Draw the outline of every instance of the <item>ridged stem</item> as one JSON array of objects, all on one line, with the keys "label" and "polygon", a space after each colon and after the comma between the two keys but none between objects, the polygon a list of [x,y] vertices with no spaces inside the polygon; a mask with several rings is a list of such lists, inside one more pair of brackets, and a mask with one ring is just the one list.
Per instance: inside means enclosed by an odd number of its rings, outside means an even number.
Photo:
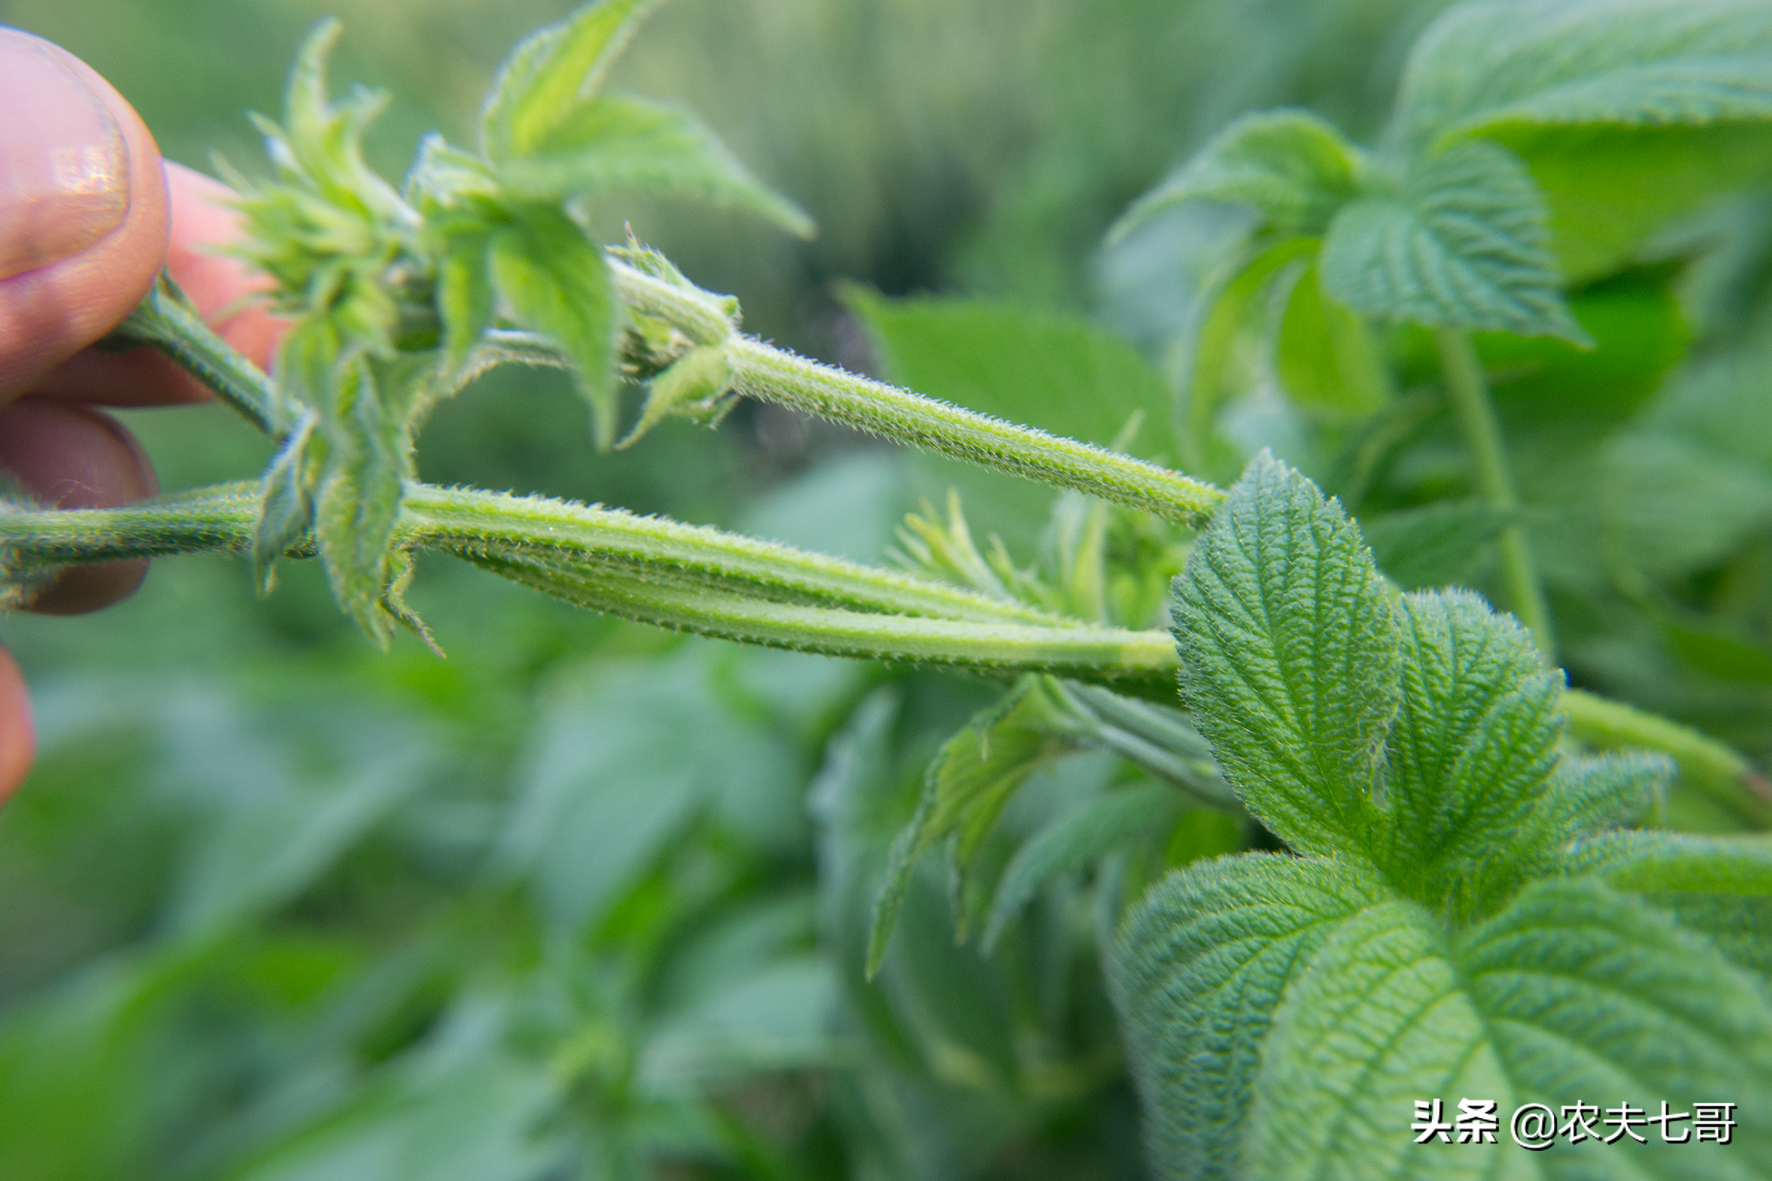
[{"label": "ridged stem", "polygon": [[1189,526],[1199,526],[1210,516],[1225,495],[1217,487],[1127,455],[997,419],[810,360],[732,331],[712,295],[667,283],[611,258],[611,269],[624,301],[635,310],[660,318],[698,344],[724,344],[737,393],[859,429],[896,442],[925,448],[978,466],[1094,495]]},{"label": "ridged stem", "polygon": [[[959,665],[997,672],[1048,671],[1086,677],[1167,679],[1177,662],[1172,638],[1165,631],[1132,631],[1077,622],[940,583],[815,555],[778,544],[624,512],[539,498],[413,485],[406,491],[395,536],[397,547],[439,549],[565,600],[637,621],[745,642],[868,659]],[[54,565],[205,550],[248,551],[258,510],[259,486],[243,483],[116,509],[22,511],[0,515],[0,568],[17,578]]]},{"label": "ridged stem", "polygon": [[[1479,488],[1487,505],[1517,515],[1520,507],[1513,475],[1480,360],[1467,332],[1441,328],[1436,335],[1446,379],[1465,439],[1477,463]],[[1510,607],[1532,633],[1546,662],[1555,666],[1558,659],[1552,620],[1524,525],[1516,520],[1502,531],[1497,541]]]}]

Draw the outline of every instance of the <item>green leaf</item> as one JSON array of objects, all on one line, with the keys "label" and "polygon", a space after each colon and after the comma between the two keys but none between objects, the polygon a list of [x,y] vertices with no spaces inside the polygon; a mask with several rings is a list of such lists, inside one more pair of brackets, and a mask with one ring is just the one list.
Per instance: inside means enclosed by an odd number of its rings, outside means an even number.
[{"label": "green leaf", "polygon": [[1372,193],[1349,204],[1337,216],[1326,237],[1320,262],[1323,290],[1358,313],[1434,326],[1556,336],[1583,343],[1587,338],[1563,301],[1543,199],[1525,166],[1505,148],[1483,141],[1458,143],[1409,171],[1395,193]]},{"label": "green leaf", "polygon": [[868,974],[877,971],[889,944],[896,917],[918,859],[939,842],[951,837],[956,843],[952,860],[955,873],[962,876],[1011,796],[1036,771],[1077,746],[1055,731],[1049,720],[1064,709],[1050,698],[1047,678],[1029,676],[1020,681],[1013,691],[949,740],[930,766],[917,812],[892,844],[886,876],[875,903],[868,952]]},{"label": "green leaf", "polygon": [[705,651],[681,650],[673,659],[631,664],[600,662],[588,668],[581,684],[569,686],[544,710],[534,733],[527,739],[514,807],[501,842],[500,859],[508,869],[524,874],[548,921],[559,930],[578,931],[603,919],[642,874],[666,852],[698,813],[718,816],[744,841],[763,848],[794,849],[803,823],[796,776],[786,746],[757,721],[738,716],[716,696]]},{"label": "green leaf", "polygon": [[573,361],[576,383],[592,410],[593,430],[597,447],[607,450],[614,440],[618,413],[616,382],[617,343],[620,324],[609,272],[600,250],[568,216],[550,209],[527,207],[517,222],[493,234],[489,263],[494,289],[514,320],[553,339]]},{"label": "green leaf", "polygon": [[1489,1040],[1484,1018],[1461,988],[1444,930],[1430,914],[1410,902],[1394,901],[1375,905],[1341,923],[1297,972],[1272,1020],[1244,1136],[1246,1175],[1273,1181],[1328,1177],[1384,1177],[1428,1181],[1508,1175],[1494,1157],[1513,1148],[1454,1151],[1434,1140],[1419,1145],[1410,1129],[1416,1099],[1471,1097],[1496,1100],[1504,1121],[1513,1110],[1517,1092]]},{"label": "green leaf", "polygon": [[450,236],[438,262],[437,305],[443,324],[444,365],[450,375],[462,372],[487,329],[493,325],[495,310],[494,290],[488,255],[490,237],[482,232]]},{"label": "green leaf", "polygon": [[275,563],[294,545],[311,532],[313,524],[313,494],[326,463],[327,444],[316,430],[317,420],[309,414],[284,444],[264,476],[259,512],[252,539],[250,557],[256,584],[261,594],[268,595],[275,587]]},{"label": "green leaf", "polygon": [[1707,126],[1646,127],[1509,125],[1487,133],[1526,162],[1546,201],[1559,268],[1570,281],[1579,282],[1616,271],[1637,256],[1652,236],[1674,219],[1698,210],[1707,200],[1763,184],[1772,171],[1772,125],[1757,123]]},{"label": "green leaf", "polygon": [[487,157],[499,163],[526,156],[596,95],[611,65],[655,5],[657,0],[593,0],[562,22],[540,30],[519,44],[503,64],[481,113],[481,143]]},{"label": "green leaf", "polygon": [[1092,801],[1052,821],[1019,849],[1005,869],[998,884],[981,941],[982,953],[991,954],[1006,928],[1044,885],[1061,875],[1084,866],[1117,849],[1143,838],[1153,840],[1166,836],[1182,803],[1175,790],[1164,784],[1148,783]]},{"label": "green leaf", "polygon": [[615,445],[618,451],[631,446],[667,417],[678,415],[695,419],[717,421],[731,406],[732,370],[724,346],[698,346],[683,355],[649,381],[646,401],[640,417],[624,438]]},{"label": "green leaf", "polygon": [[497,172],[504,190],[517,200],[553,202],[612,191],[664,192],[698,197],[758,214],[803,239],[813,235],[811,218],[792,202],[768,189],[692,114],[680,108],[622,94],[584,103],[522,156],[502,165]]},{"label": "green leaf", "polygon": [[1175,174],[1134,203],[1109,232],[1110,245],[1160,211],[1185,201],[1202,199],[1251,205],[1261,214],[1264,222],[1287,234],[1320,235],[1338,209],[1357,194],[1362,166],[1357,150],[1329,122],[1304,110],[1277,110],[1243,115],[1220,132]]},{"label": "green leaf", "polygon": [[1460,4],[1433,23],[1410,53],[1398,99],[1394,133],[1418,151],[1463,137],[1489,134],[1510,124],[1667,126],[1772,119],[1772,14],[1760,0],[1587,0],[1547,4],[1536,0]]},{"label": "green leaf", "polygon": [[1409,892],[1433,906],[1441,902],[1440,890],[1451,889],[1469,903],[1517,868],[1515,834],[1535,809],[1554,766],[1561,729],[1558,707],[1563,684],[1561,673],[1546,672],[1529,634],[1513,618],[1496,616],[1480,598],[1465,591],[1406,594],[1402,600],[1403,655],[1401,704],[1388,736],[1384,791],[1392,818],[1392,844],[1384,863],[1393,881],[1416,883]]},{"label": "green leaf", "polygon": [[382,370],[383,382],[368,359],[360,356],[344,362],[334,376],[331,395],[320,419],[328,441],[326,470],[314,495],[314,535],[336,599],[378,645],[386,649],[391,640],[390,618],[381,601],[392,578],[389,553],[405,482],[413,476],[409,426],[400,406],[383,403],[383,384],[396,394],[403,378],[395,369]]},{"label": "green leaf", "polygon": [[1026,423],[1065,437],[1112,447],[1134,414],[1143,414],[1143,428],[1122,446],[1130,453],[1148,457],[1166,449],[1157,425],[1168,419],[1169,390],[1162,378],[1132,346],[1114,335],[1077,318],[995,301],[947,297],[887,298],[853,284],[842,289],[843,302],[866,324],[888,378],[931,396],[1010,421]]},{"label": "green leaf", "polygon": [[1519,517],[1516,512],[1494,508],[1480,501],[1437,501],[1427,505],[1386,513],[1361,521],[1361,528],[1379,569],[1402,589],[1409,590],[1446,586],[1466,580],[1487,545]]},{"label": "green leaf", "polygon": [[1275,347],[1278,376],[1288,397],[1295,403],[1331,420],[1361,420],[1379,411],[1393,397],[1392,378],[1378,341],[1364,320],[1323,293],[1316,258],[1298,273],[1282,313]]},{"label": "green leaf", "polygon": [[1575,844],[1610,830],[1649,822],[1661,805],[1673,775],[1672,761],[1658,754],[1634,752],[1591,756],[1563,755],[1527,831],[1523,833],[1515,859],[1542,874],[1571,871],[1570,850]]},{"label": "green leaf", "polygon": [[1275,1008],[1288,987],[1305,972],[1314,952],[1350,917],[1384,901],[1387,891],[1372,876],[1346,863],[1249,853],[1191,866],[1164,878],[1128,915],[1108,957],[1107,971],[1145,1111],[1148,1156],[1162,1177],[1175,1181],[1239,1176],[1243,1123]]},{"label": "green leaf", "polygon": [[1264,453],[1256,458],[1192,550],[1185,571],[1176,581],[1175,630],[1183,668],[1183,693],[1227,778],[1251,812],[1300,852],[1362,854],[1372,845],[1378,818],[1373,796],[1385,733],[1398,707],[1401,655],[1396,605],[1344,511],[1301,475]]},{"label": "green leaf", "polygon": [[[1726,1095],[1746,1113],[1772,1103],[1772,1010],[1763,987],[1728,961],[1708,939],[1677,927],[1665,913],[1591,880],[1551,881],[1533,884],[1504,912],[1458,939],[1457,963],[1472,999],[1484,1016],[1494,1048],[1522,1098],[1558,1105],[1613,1094],[1666,1098],[1680,1109],[1709,1095]],[[1761,1167],[1772,1157],[1772,1134],[1760,1121],[1743,1121],[1734,1145],[1714,1150],[1692,1144],[1668,1146],[1665,1159],[1645,1148],[1643,1167],[1650,1177],[1736,1177],[1748,1161]],[[1603,1175],[1603,1166],[1573,1151],[1569,1176]]]},{"label": "green leaf", "polygon": [[1613,888],[1636,893],[1688,893],[1772,897],[1772,838],[1762,835],[1715,836],[1655,831],[1603,833],[1581,843],[1570,858],[1571,872],[1597,876]]},{"label": "green leaf", "polygon": [[1198,301],[1196,319],[1190,327],[1177,419],[1185,424],[1178,440],[1186,468],[1216,477],[1227,468],[1233,475],[1241,457],[1234,457],[1217,429],[1218,414],[1227,403],[1257,387],[1264,378],[1273,288],[1298,259],[1312,256],[1319,245],[1314,239],[1291,238],[1262,250],[1228,277],[1219,288]]}]

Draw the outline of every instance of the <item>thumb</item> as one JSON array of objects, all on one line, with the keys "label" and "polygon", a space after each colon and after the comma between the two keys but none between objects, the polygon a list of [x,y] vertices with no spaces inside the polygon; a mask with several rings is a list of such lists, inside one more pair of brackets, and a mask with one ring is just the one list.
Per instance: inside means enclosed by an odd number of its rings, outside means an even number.
[{"label": "thumb", "polygon": [[134,111],[98,74],[64,50],[28,34],[0,27],[0,208],[0,403],[13,398],[42,373],[111,330],[143,296],[166,257],[169,203],[158,147]]}]

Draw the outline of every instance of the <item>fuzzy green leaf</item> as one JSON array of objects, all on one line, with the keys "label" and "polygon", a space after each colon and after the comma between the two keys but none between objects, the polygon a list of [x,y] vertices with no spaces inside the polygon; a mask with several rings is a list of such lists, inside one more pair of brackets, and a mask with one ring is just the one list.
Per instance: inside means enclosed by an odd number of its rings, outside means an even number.
[{"label": "fuzzy green leaf", "polygon": [[1447,586],[1464,580],[1485,546],[1516,520],[1518,514],[1476,501],[1440,501],[1427,505],[1383,514],[1360,522],[1377,564],[1384,574],[1405,590]]},{"label": "fuzzy green leaf", "polygon": [[261,593],[268,595],[275,586],[275,564],[288,549],[311,531],[313,520],[313,494],[326,461],[327,444],[315,429],[317,421],[309,415],[285,443],[265,474],[258,517],[253,534],[250,555],[255,582]]},{"label": "fuzzy green leaf", "polygon": [[1616,889],[1640,893],[1693,893],[1772,897],[1772,837],[1753,835],[1715,836],[1657,831],[1605,833],[1581,843],[1571,858],[1573,871],[1597,876]]},{"label": "fuzzy green leaf", "polygon": [[1386,900],[1386,890],[1374,878],[1344,862],[1247,853],[1189,867],[1165,878],[1130,912],[1110,953],[1107,970],[1145,1110],[1148,1153],[1160,1176],[1173,1181],[1238,1177],[1244,1119],[1275,1007],[1330,935],[1351,917]]},{"label": "fuzzy green leaf", "polygon": [[1151,839],[1168,835],[1182,801],[1168,785],[1148,782],[1144,785],[1106,795],[1054,820],[1022,846],[1007,865],[998,884],[981,941],[981,951],[990,954],[1009,924],[1046,883],[1142,838]]},{"label": "fuzzy green leaf", "polygon": [[1416,43],[1406,67],[1398,101],[1395,133],[1411,146],[1425,148],[1461,137],[1483,135],[1510,124],[1663,126],[1772,118],[1772,10],[1757,0],[1500,0],[1459,5],[1440,18]]},{"label": "fuzzy green leaf", "polygon": [[491,240],[490,269],[494,288],[513,319],[552,338],[573,361],[576,383],[592,410],[594,437],[599,448],[607,449],[614,440],[618,413],[616,387],[618,308],[602,252],[567,215],[544,208],[529,208],[518,222],[497,232]]},{"label": "fuzzy green leaf", "polygon": [[1514,619],[1495,615],[1481,599],[1466,591],[1407,594],[1402,599],[1403,649],[1402,702],[1388,739],[1385,788],[1393,823],[1391,848],[1384,864],[1395,880],[1418,883],[1425,901],[1438,904],[1441,887],[1474,894],[1508,866],[1513,835],[1532,814],[1554,766],[1561,727],[1557,711],[1564,679],[1545,671],[1529,635]]},{"label": "fuzzy green leaf", "polygon": [[1377,811],[1372,798],[1384,736],[1398,705],[1401,656],[1395,596],[1379,577],[1353,523],[1303,476],[1264,453],[1254,460],[1190,555],[1186,569],[1176,582],[1175,629],[1183,667],[1183,693],[1227,778],[1250,811],[1300,852],[1364,853],[1376,837]]},{"label": "fuzzy green leaf", "polygon": [[1320,264],[1325,291],[1359,313],[1434,326],[1587,339],[1563,300],[1543,199],[1525,166],[1505,148],[1483,141],[1460,142],[1412,170],[1395,193],[1373,193],[1351,203],[1337,216],[1326,237]]},{"label": "fuzzy green leaf", "polygon": [[1244,1132],[1245,1175],[1275,1181],[1330,1177],[1378,1177],[1433,1181],[1504,1176],[1495,1157],[1509,1149],[1451,1151],[1435,1139],[1419,1145],[1410,1129],[1415,1100],[1434,1097],[1495,1099],[1502,1114],[1513,1111],[1515,1091],[1489,1040],[1483,1017],[1460,987],[1443,928],[1432,915],[1410,902],[1393,901],[1372,907],[1341,923],[1297,972],[1273,1018]]},{"label": "fuzzy green leaf", "polygon": [[641,416],[623,439],[615,445],[618,450],[631,446],[667,417],[678,415],[705,420],[716,420],[733,404],[729,397],[732,381],[732,371],[723,346],[699,346],[686,353],[651,379]]},{"label": "fuzzy green leaf", "polygon": [[1180,448],[1186,469],[1217,476],[1223,468],[1236,464],[1216,425],[1221,409],[1234,398],[1258,386],[1262,379],[1273,290],[1299,259],[1312,255],[1319,244],[1312,239],[1289,238],[1256,254],[1209,295],[1199,300],[1197,318],[1192,325],[1179,398]]},{"label": "fuzzy green leaf", "polygon": [[482,233],[469,233],[450,237],[438,264],[437,305],[443,324],[443,339],[446,371],[452,375],[459,373],[466,367],[475,348],[494,321],[495,301],[488,254],[489,236]]},{"label": "fuzzy green leaf", "polygon": [[593,0],[562,22],[540,30],[519,44],[503,65],[481,112],[481,143],[486,156],[497,163],[525,157],[596,95],[611,65],[658,0]]},{"label": "fuzzy green leaf", "polygon": [[359,357],[345,362],[335,373],[331,403],[320,419],[329,444],[328,467],[314,495],[314,533],[336,600],[377,644],[386,648],[391,641],[391,618],[381,602],[392,578],[389,552],[405,481],[412,476],[408,425],[398,406],[383,404],[384,389],[367,358]]},{"label": "fuzzy green leaf", "polygon": [[955,874],[963,873],[1012,795],[1036,771],[1077,746],[1052,727],[1051,720],[1064,707],[1051,699],[1045,678],[1026,677],[1001,702],[980,714],[949,741],[930,765],[923,794],[914,817],[893,842],[883,885],[875,902],[869,945],[868,972],[877,971],[887,948],[898,911],[918,860],[941,840],[953,838],[956,844],[953,860]]},{"label": "fuzzy green leaf", "polygon": [[1248,204],[1259,211],[1264,221],[1287,234],[1321,234],[1337,210],[1357,193],[1360,164],[1357,151],[1332,124],[1304,110],[1280,110],[1247,114],[1231,123],[1171,177],[1134,203],[1110,231],[1110,243],[1164,209],[1185,201],[1201,199]]},{"label": "fuzzy green leaf", "polygon": [[1378,341],[1364,319],[1324,295],[1315,258],[1299,272],[1284,307],[1275,344],[1277,369],[1282,387],[1293,402],[1330,420],[1360,420],[1380,410],[1392,397],[1392,378]]},{"label": "fuzzy green leaf", "polygon": [[626,95],[611,95],[583,104],[523,155],[501,166],[498,173],[503,188],[518,200],[557,201],[616,190],[673,193],[698,197],[755,213],[801,237],[811,237],[814,224],[804,211],[763,184],[691,113],[676,107]]},{"label": "fuzzy green leaf", "polygon": [[[1708,939],[1677,927],[1667,914],[1591,880],[1551,880],[1528,887],[1506,911],[1459,938],[1456,961],[1472,1000],[1483,1014],[1493,1046],[1522,1099],[1558,1105],[1616,1095],[1638,1105],[1664,1098],[1681,1110],[1713,1096],[1740,1104],[1741,1113],[1763,1111],[1772,1100],[1772,1007],[1763,988],[1727,960]],[[1665,1179],[1763,1177],[1772,1152],[1772,1132],[1762,1120],[1744,1119],[1732,1146],[1672,1145],[1632,1146],[1643,1175]],[[1558,1178],[1607,1175],[1605,1145],[1577,1145],[1552,1172]]]}]

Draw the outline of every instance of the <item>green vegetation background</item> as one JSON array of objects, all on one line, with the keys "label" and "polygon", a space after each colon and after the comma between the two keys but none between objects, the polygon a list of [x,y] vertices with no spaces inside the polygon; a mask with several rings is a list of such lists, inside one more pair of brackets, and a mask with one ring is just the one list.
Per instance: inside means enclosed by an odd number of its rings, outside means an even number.
[{"label": "green vegetation background", "polygon": [[[582,614],[443,559],[425,559],[412,596],[449,658],[402,637],[384,657],[337,613],[313,564],[285,563],[276,596],[258,601],[241,561],[194,557],[160,563],[131,602],[86,620],[9,619],[0,628],[33,683],[43,750],[42,766],[0,817],[0,1176],[24,1178],[474,1179],[638,1177],[1139,1177],[1138,1135],[1077,887],[1050,890],[994,962],[953,944],[937,875],[921,878],[878,986],[858,981],[872,881],[934,749],[994,695],[990,684],[684,640]],[[1212,230],[1179,221],[1136,251],[1100,252],[1107,223],[1234,113],[1299,102],[1369,135],[1386,110],[1404,50],[1441,3],[1377,0],[680,0],[658,14],[618,69],[616,84],[688,104],[764,179],[813,213],[821,236],[804,245],[742,219],[661,203],[607,210],[609,239],[626,219],[702,285],[739,294],[751,332],[855,368],[877,364],[833,284],[853,279],[890,295],[967,292],[1097,319],[1165,363]],[[1035,542],[1050,498],[774,412],[745,406],[716,433],[671,421],[629,453],[595,455],[580,401],[553,375],[502,372],[442,408],[420,441],[424,479],[604,501],[879,562],[904,511],[961,481],[974,519],[1024,550]],[[291,50],[328,5],[310,0],[0,0],[0,18],[78,52],[137,105],[170,158],[203,168],[212,149],[251,173],[263,158],[243,111],[276,112]],[[372,0],[351,5],[334,77],[388,87],[396,98],[370,141],[375,163],[397,176],[426,129],[464,142],[491,71],[517,37],[568,7],[544,0]],[[260,471],[267,449],[221,408],[203,407],[127,413],[170,490]],[[1093,755],[1046,774],[1005,819],[1008,840],[1122,773]],[[1766,748],[1767,688],[1750,678],[1721,711],[1737,739]]]}]

